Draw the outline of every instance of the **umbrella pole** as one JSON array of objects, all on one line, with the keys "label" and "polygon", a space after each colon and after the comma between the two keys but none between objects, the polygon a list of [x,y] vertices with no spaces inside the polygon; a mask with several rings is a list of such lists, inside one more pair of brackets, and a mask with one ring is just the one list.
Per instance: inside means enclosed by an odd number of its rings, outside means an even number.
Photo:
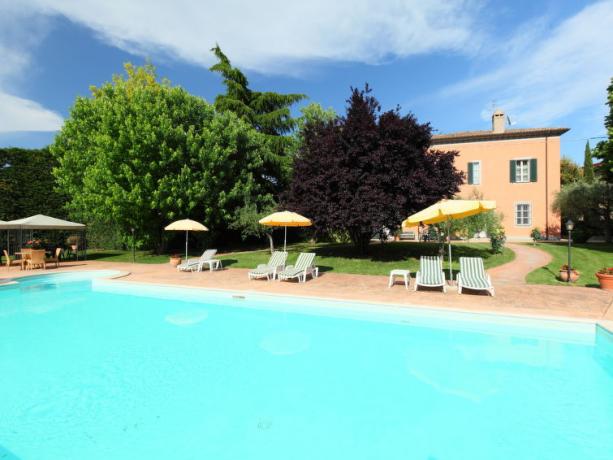
[{"label": "umbrella pole", "polygon": [[447,230],[448,242],[449,262],[449,279],[450,283],[451,283],[453,279],[452,270],[452,255],[451,244],[450,225],[450,221],[448,218],[447,223]]},{"label": "umbrella pole", "polygon": [[287,226],[283,227],[285,228],[284,237],[284,252],[286,251],[286,247],[287,231]]},{"label": "umbrella pole", "polygon": [[189,260],[188,259],[188,230],[186,230],[185,248],[185,261]]}]

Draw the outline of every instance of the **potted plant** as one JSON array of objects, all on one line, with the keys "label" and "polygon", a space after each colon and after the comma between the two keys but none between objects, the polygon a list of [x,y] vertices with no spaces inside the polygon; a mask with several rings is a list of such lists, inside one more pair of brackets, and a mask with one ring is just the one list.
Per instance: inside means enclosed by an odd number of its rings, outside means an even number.
[{"label": "potted plant", "polygon": [[596,272],[596,277],[598,278],[601,289],[609,290],[613,290],[613,267],[605,267]]},{"label": "potted plant", "polygon": [[[564,264],[561,268],[559,272],[559,276],[560,280],[564,282],[568,282],[569,276],[568,278],[569,272],[568,265]],[[570,270],[570,280],[571,282],[575,282],[579,279],[580,275],[580,272],[576,270],[571,267]]]},{"label": "potted plant", "polygon": [[26,242],[23,246],[24,248],[37,250],[43,248],[43,244],[41,240],[39,239],[34,239]]},{"label": "potted plant", "polygon": [[179,254],[172,254],[170,257],[170,265],[174,267],[177,267],[181,262],[181,255]]}]

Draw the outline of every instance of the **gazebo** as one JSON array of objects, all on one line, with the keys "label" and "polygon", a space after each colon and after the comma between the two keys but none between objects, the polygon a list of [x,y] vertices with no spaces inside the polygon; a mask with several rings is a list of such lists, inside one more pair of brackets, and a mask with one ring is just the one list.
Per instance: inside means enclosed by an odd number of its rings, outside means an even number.
[{"label": "gazebo", "polygon": [[[84,233],[86,228],[84,224],[72,222],[40,214],[32,216],[5,222],[0,220],[0,230],[7,230],[7,246],[9,245],[9,230],[19,230],[20,232],[19,242],[23,242],[22,233],[25,230],[59,230],[76,231]],[[10,247],[7,247],[9,253],[10,253]],[[86,244],[84,248],[86,255]]]}]

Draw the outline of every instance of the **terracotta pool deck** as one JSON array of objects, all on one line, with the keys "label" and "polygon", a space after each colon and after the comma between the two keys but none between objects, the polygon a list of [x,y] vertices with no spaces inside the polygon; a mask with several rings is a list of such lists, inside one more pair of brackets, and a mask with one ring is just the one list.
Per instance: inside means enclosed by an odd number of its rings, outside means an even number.
[{"label": "terracotta pool deck", "polygon": [[15,268],[10,271],[2,269],[0,273],[0,283],[9,279],[33,274],[52,273],[77,270],[113,269],[130,273],[121,280],[162,285],[173,285],[287,295],[297,295],[401,305],[408,308],[417,306],[474,312],[487,312],[511,315],[567,318],[598,322],[613,330],[613,294],[594,288],[536,285],[527,285],[523,282],[522,267],[513,262],[490,271],[496,290],[496,297],[479,294],[458,294],[454,286],[450,286],[445,295],[440,290],[413,292],[413,279],[409,291],[400,283],[388,288],[388,278],[384,276],[356,275],[331,273],[323,273],[318,278],[305,283],[258,280],[248,280],[247,269],[232,268],[211,272],[179,272],[167,264],[136,264],[95,261],[66,262],[58,269],[39,270],[24,272]]}]

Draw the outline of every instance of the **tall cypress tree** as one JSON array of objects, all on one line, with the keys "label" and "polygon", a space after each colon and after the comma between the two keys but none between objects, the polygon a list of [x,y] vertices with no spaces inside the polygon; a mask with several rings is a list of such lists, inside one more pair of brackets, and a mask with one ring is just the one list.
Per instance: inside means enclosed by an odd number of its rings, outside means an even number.
[{"label": "tall cypress tree", "polygon": [[592,155],[589,143],[589,139],[586,143],[584,155],[583,173],[584,181],[588,183],[594,183],[594,170],[593,166]]}]

